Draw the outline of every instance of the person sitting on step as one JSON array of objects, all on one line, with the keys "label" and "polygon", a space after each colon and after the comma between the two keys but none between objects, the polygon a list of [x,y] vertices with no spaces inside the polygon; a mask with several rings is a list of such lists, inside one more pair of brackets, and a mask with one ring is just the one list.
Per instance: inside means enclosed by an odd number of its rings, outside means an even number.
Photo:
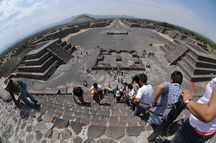
[{"label": "person sitting on step", "polygon": [[80,87],[74,87],[73,90],[73,95],[77,97],[80,102],[80,104],[84,105],[85,103],[83,96],[83,89]]},{"label": "person sitting on step", "polygon": [[136,96],[139,89],[139,85],[138,84],[134,84],[133,87],[132,91],[130,92],[129,93],[129,97],[130,107],[132,110],[133,112],[135,109],[136,105],[134,101]]},{"label": "person sitting on step", "polygon": [[123,93],[123,100],[129,107],[131,99],[130,98],[129,93],[130,93],[135,90],[133,90],[133,85],[132,84],[128,84],[126,89]]},{"label": "person sitting on step", "polygon": [[101,85],[100,85],[96,83],[94,83],[92,87],[90,89],[90,93],[93,99],[96,103],[100,104],[100,103],[103,98],[103,91],[104,91]]},{"label": "person sitting on step", "polygon": [[9,92],[12,98],[12,99],[17,107],[20,108],[20,100],[24,102],[27,105],[33,108],[38,109],[40,108],[40,104],[38,104],[38,101],[33,97],[31,93],[29,93],[27,89],[27,85],[22,81],[17,80],[17,81],[13,79],[16,75],[17,74],[11,74],[9,77],[5,78],[2,77],[1,80],[2,80],[4,85],[3,85],[5,89]]},{"label": "person sitting on step", "polygon": [[137,93],[133,102],[137,105],[135,108],[135,112],[134,110],[133,115],[136,115],[137,116],[144,111],[146,111],[144,110],[150,106],[148,105],[152,102],[151,101],[153,94],[153,89],[152,85],[148,84],[147,82],[148,78],[147,80],[147,75],[143,73],[139,75],[139,79],[138,83],[140,88],[138,89]]}]

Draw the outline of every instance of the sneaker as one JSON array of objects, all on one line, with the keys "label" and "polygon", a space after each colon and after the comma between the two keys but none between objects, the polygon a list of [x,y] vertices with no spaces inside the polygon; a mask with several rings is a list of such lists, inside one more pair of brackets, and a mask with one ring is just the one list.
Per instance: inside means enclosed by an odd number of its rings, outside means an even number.
[{"label": "sneaker", "polygon": [[160,132],[159,131],[155,131],[147,138],[149,142],[154,142],[156,139],[160,134]]},{"label": "sneaker", "polygon": [[164,139],[159,136],[157,138],[156,136],[154,143],[164,143],[166,141]]}]

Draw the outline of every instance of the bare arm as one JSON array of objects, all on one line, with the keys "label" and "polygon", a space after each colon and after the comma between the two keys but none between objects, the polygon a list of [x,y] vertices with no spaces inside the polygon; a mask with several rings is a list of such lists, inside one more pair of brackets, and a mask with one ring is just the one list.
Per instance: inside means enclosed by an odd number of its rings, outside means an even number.
[{"label": "bare arm", "polygon": [[134,103],[138,104],[139,103],[141,102],[141,98],[134,98]]},{"label": "bare arm", "polygon": [[156,106],[158,100],[161,95],[165,90],[165,86],[163,84],[159,84],[161,85],[157,86],[157,88],[156,88],[154,96],[152,101],[152,105],[153,107]]},{"label": "bare arm", "polygon": [[[210,100],[207,104],[200,104],[193,101],[190,101],[186,106],[189,111],[196,117],[200,120],[207,123],[208,122],[212,121],[215,117],[216,119],[216,89],[215,87],[212,93],[212,96]],[[188,94],[187,92],[186,94]]]}]

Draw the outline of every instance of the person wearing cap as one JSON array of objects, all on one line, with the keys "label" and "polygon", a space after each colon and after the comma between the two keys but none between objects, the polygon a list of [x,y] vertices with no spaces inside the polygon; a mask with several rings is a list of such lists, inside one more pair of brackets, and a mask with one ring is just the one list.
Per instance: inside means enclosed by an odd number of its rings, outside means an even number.
[{"label": "person wearing cap", "polygon": [[184,90],[182,94],[183,100],[187,108],[191,114],[189,118],[185,121],[183,125],[177,132],[171,143],[203,143],[210,139],[211,138],[216,134],[216,78],[213,78],[207,85],[204,92],[202,97],[197,101],[193,101],[192,98],[192,93],[188,90]]},{"label": "person wearing cap", "polygon": [[1,78],[4,82],[4,86],[5,90],[7,90],[10,94],[12,98],[12,99],[17,107],[20,107],[20,100],[21,100],[27,105],[33,108],[38,108],[41,106],[36,102],[38,102],[27,90],[27,85],[22,81],[14,81],[12,78],[16,76],[15,74],[11,74],[9,77],[5,78]]}]

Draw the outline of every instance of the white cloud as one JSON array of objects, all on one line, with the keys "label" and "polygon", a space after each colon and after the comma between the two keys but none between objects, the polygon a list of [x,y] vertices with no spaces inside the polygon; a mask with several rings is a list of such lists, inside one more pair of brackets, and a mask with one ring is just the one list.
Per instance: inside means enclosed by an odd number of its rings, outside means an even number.
[{"label": "white cloud", "polygon": [[216,41],[216,30],[214,29],[215,25],[211,25],[206,22],[198,16],[191,10],[180,4],[174,3],[169,3],[159,0],[117,0],[119,1],[113,0],[108,1],[106,0],[81,0],[77,1],[73,0],[2,0],[0,3],[0,32],[1,30],[0,39],[0,52],[16,41],[32,33],[33,32],[53,23],[58,22],[68,17],[84,13],[97,14],[104,15],[121,14],[157,20],[165,21],[184,26],[201,33],[207,36]]}]

